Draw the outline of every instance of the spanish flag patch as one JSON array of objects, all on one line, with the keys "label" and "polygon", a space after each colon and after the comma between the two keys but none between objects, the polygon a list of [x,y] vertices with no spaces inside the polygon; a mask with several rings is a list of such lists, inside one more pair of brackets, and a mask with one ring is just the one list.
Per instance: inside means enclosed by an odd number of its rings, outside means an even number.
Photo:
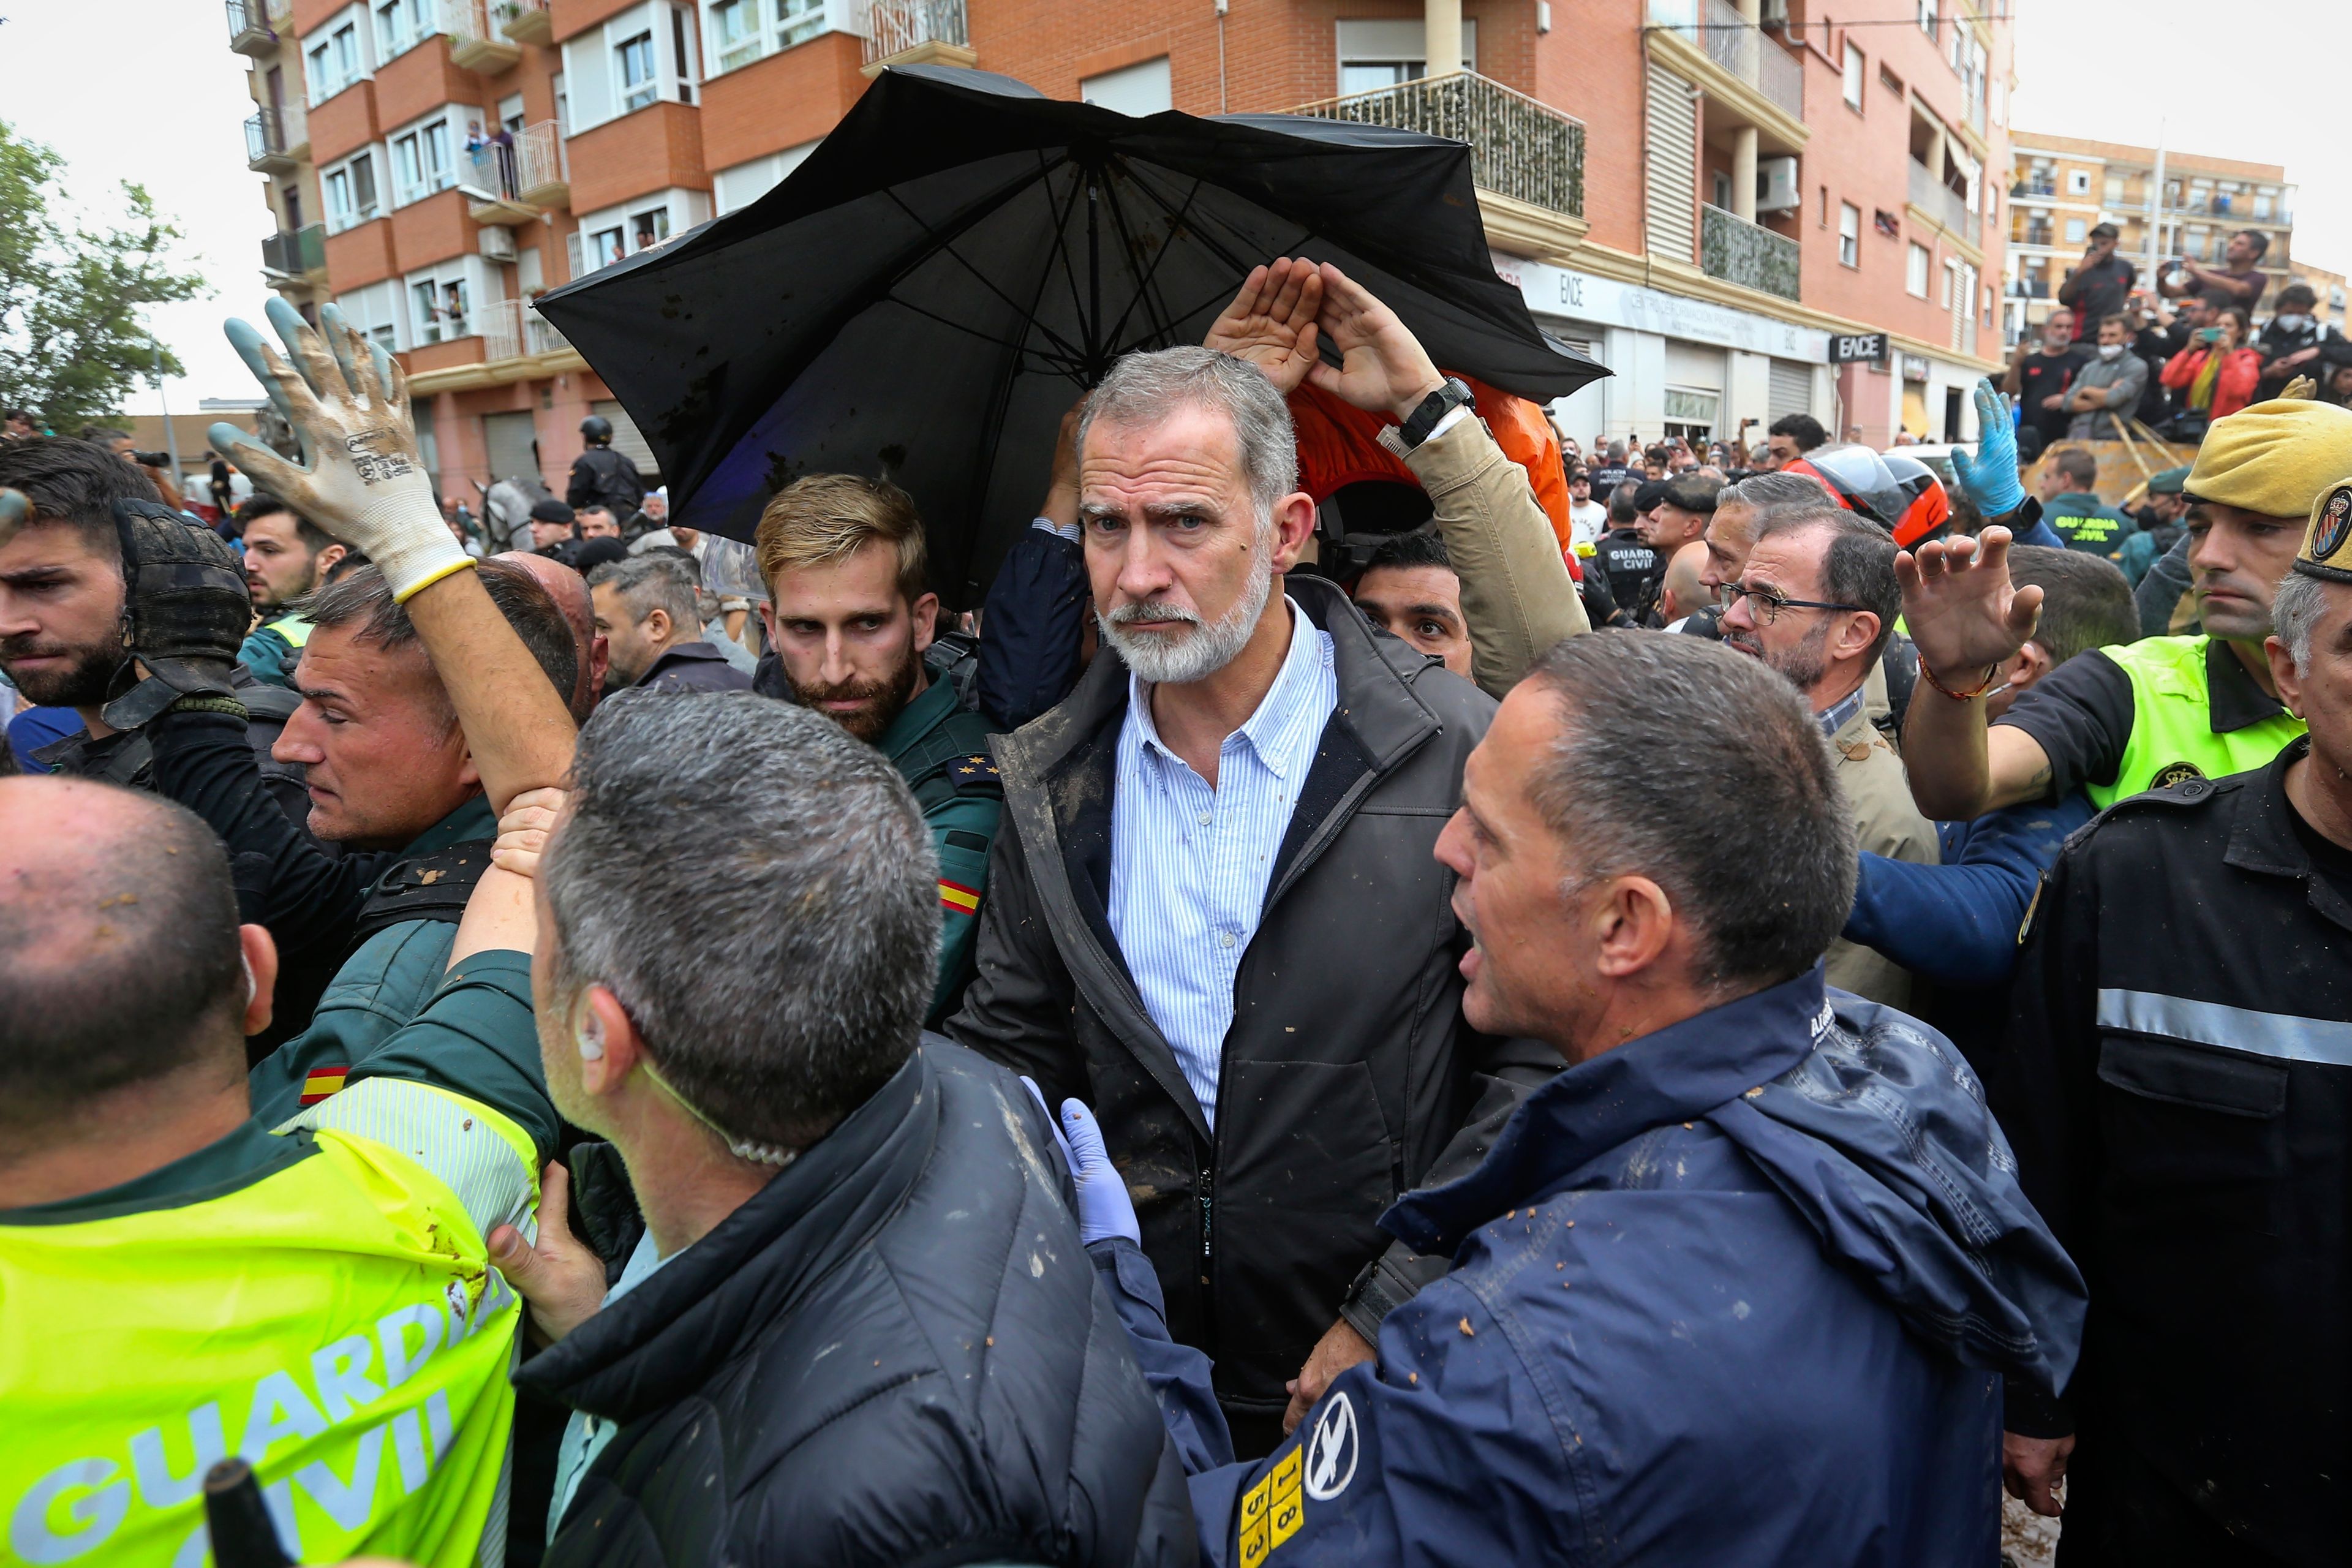
[{"label": "spanish flag patch", "polygon": [[299,1104],[307,1108],[336,1094],[345,1086],[348,1067],[336,1066],[314,1069],[306,1074]]},{"label": "spanish flag patch", "polygon": [[942,907],[968,915],[976,915],[982,896],[979,890],[950,880],[940,879],[938,885]]}]

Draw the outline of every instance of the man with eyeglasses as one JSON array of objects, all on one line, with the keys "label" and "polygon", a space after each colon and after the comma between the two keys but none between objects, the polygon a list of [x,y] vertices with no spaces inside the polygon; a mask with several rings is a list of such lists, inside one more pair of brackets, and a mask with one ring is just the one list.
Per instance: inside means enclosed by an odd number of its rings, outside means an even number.
[{"label": "man with eyeglasses", "polygon": [[[1761,524],[1738,579],[1723,585],[1722,640],[1780,672],[1805,697],[1833,752],[1838,780],[1849,802],[1862,849],[1895,859],[1934,865],[1941,858],[1936,832],[1913,802],[1900,758],[1870,721],[1864,688],[1902,607],[1894,565],[1895,547],[1882,529],[1824,500],[1820,507],[1777,510]],[[1910,1006],[1910,973],[1874,950],[1840,938],[1826,952],[1828,984],[1895,1007]]]}]

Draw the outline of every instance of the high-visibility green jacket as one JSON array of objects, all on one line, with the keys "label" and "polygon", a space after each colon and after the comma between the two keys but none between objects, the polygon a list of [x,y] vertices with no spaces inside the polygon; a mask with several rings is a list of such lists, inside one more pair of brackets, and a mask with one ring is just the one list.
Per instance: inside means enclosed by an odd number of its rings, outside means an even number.
[{"label": "high-visibility green jacket", "polygon": [[2305,732],[2304,721],[2282,711],[2234,730],[2214,730],[2208,665],[2209,636],[2152,637],[2095,650],[2123,669],[2131,685],[2134,706],[2132,728],[2113,783],[2087,784],[2087,793],[2102,811],[2116,800],[2194,775],[2215,779],[2267,764],[2288,743]]}]

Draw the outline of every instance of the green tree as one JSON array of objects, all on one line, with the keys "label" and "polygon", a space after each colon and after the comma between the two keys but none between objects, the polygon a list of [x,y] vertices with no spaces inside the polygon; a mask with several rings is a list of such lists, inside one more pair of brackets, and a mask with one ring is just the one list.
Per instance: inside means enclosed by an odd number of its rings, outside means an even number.
[{"label": "green tree", "polygon": [[[120,219],[88,227],[72,216],[62,182],[64,161],[48,146],[19,136],[6,121],[0,121],[0,405],[30,407],[52,428],[65,434],[117,414],[134,387],[152,379],[157,364],[140,308],[196,298],[211,292],[201,274],[175,270],[173,250],[183,233],[158,211],[143,185],[123,182]],[[166,349],[161,365],[167,375],[183,368]]]}]

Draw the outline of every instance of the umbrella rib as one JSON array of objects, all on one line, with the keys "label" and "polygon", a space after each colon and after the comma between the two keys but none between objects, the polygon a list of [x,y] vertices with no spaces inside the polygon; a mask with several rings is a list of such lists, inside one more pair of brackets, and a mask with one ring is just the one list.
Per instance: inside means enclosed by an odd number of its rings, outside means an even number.
[{"label": "umbrella rib", "polygon": [[884,296],[884,301],[916,313],[944,326],[1022,355],[1038,353],[1043,357],[1041,351],[1032,350],[1021,342],[998,336],[964,322],[957,321],[929,308],[899,297],[893,293]]},{"label": "umbrella rib", "polygon": [[[1153,286],[1159,268],[1173,247],[1175,227],[1181,226],[1204,182],[1196,177],[1183,206],[1172,219],[1169,243],[1163,245],[1137,281],[1136,294],[1105,337],[1107,342],[1117,342],[1139,305],[1144,306],[1153,319],[1154,337],[1164,342],[1173,336],[1173,322],[1164,315],[1164,303],[1154,291]],[[1115,185],[1110,187],[1110,211],[1132,270],[1135,254],[1134,237]]]},{"label": "umbrella rib", "polygon": [[[1019,310],[1021,305],[956,250],[953,241],[940,237],[933,227],[912,211],[895,191],[886,192],[891,200],[926,237],[935,240],[938,253],[944,254],[964,268],[980,284],[1006,306]],[[1029,318],[1031,325],[1053,339],[1066,353],[1079,352],[1034,316],[1034,309]]]}]

